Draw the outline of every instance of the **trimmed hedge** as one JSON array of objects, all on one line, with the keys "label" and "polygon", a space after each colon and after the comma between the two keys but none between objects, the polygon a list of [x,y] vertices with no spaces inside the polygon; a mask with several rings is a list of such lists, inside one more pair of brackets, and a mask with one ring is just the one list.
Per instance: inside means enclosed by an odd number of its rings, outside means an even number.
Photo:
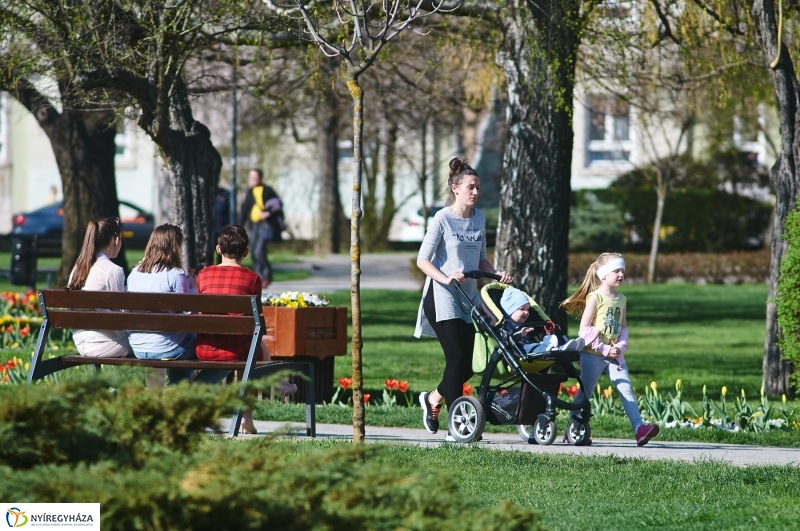
[{"label": "trimmed hedge", "polygon": [[279,529],[288,531],[313,530],[372,530],[517,531],[542,529],[535,512],[505,502],[487,510],[471,493],[463,491],[441,471],[389,469],[381,455],[392,447],[357,446],[341,441],[290,442],[264,438],[233,440],[211,436],[207,429],[217,425],[220,416],[239,404],[234,386],[177,386],[154,394],[137,385],[110,381],[105,378],[89,378],[56,385],[16,386],[1,391],[0,498],[25,502],[100,502],[103,530]]},{"label": "trimmed hedge", "polygon": [[[780,333],[778,340],[778,344],[784,359],[793,362],[796,367],[800,367],[800,209],[797,207],[788,214],[785,222],[783,237],[787,246],[786,254],[781,261],[780,272],[778,283],[778,294],[776,298],[776,306],[778,322]],[[792,382],[796,388],[800,386],[800,372],[796,371],[791,374]]]}]

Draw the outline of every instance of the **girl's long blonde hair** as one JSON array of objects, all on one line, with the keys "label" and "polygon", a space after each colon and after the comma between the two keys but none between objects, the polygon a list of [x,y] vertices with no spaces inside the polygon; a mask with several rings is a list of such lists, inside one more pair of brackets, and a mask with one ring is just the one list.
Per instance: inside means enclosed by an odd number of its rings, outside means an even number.
[{"label": "girl's long blonde hair", "polygon": [[585,308],[587,296],[599,287],[601,282],[597,275],[597,268],[615,258],[622,258],[622,255],[618,253],[602,253],[590,266],[584,278],[579,286],[574,293],[559,305],[564,307],[569,314],[578,315],[582,315]]}]

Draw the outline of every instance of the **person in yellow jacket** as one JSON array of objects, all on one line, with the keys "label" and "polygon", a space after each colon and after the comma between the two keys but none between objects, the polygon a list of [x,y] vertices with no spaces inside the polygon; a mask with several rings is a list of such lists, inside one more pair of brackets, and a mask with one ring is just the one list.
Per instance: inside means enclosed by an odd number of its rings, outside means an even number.
[{"label": "person in yellow jacket", "polygon": [[281,200],[273,188],[263,183],[263,171],[258,167],[249,172],[249,181],[250,187],[242,205],[240,223],[244,225],[249,222],[250,230],[250,240],[252,244],[252,258],[255,270],[261,278],[263,287],[265,288],[272,282],[272,268],[268,258],[268,242],[281,240],[281,233],[284,228],[283,211]]}]

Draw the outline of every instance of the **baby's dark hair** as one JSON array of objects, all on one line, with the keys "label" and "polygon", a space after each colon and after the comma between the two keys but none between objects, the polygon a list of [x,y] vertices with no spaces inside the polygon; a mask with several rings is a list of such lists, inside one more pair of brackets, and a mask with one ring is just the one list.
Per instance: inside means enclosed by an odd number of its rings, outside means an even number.
[{"label": "baby's dark hair", "polygon": [[243,258],[248,248],[249,240],[246,230],[242,225],[225,225],[220,231],[217,240],[217,244],[220,248],[221,254],[227,258],[238,260]]},{"label": "baby's dark hair", "polygon": [[472,176],[479,178],[477,172],[468,164],[466,159],[462,159],[455,157],[449,161],[450,173],[448,181],[448,188],[450,195],[447,201],[447,206],[452,205],[455,201],[455,195],[452,189],[454,185],[460,185],[465,176]]}]

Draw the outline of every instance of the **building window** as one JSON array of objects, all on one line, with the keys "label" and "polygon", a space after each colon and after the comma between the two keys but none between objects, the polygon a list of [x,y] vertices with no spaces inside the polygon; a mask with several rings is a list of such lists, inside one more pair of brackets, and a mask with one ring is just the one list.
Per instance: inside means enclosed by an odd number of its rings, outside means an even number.
[{"label": "building window", "polygon": [[630,156],[632,147],[630,125],[630,106],[628,102],[605,94],[589,93],[585,103],[587,119],[585,167],[612,167],[616,169],[624,169],[630,166]]},{"label": "building window", "polygon": [[0,93],[0,165],[6,164],[8,160],[8,139],[7,100],[7,95],[4,93]]},{"label": "building window", "polygon": [[135,145],[136,135],[135,126],[124,120],[120,120],[117,124],[117,132],[115,137],[116,151],[115,162],[118,167],[132,168],[136,166]]}]

